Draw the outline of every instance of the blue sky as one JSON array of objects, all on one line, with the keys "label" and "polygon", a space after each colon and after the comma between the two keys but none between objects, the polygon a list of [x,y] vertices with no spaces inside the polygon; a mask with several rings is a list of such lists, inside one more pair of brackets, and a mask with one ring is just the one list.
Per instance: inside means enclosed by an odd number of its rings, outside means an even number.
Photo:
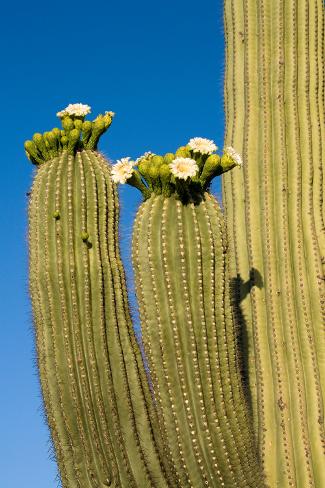
[{"label": "blue sky", "polygon": [[[209,137],[222,147],[224,127],[223,100],[224,50],[222,1],[218,0],[191,0],[137,1],[125,0],[121,2],[111,1],[83,2],[8,2],[3,6],[0,31],[2,51],[1,101],[2,117],[2,145],[0,239],[1,273],[0,288],[1,326],[0,383],[1,391],[0,416],[0,488],[53,488],[57,486],[56,467],[49,455],[49,434],[42,418],[40,393],[35,365],[31,313],[28,295],[27,226],[27,193],[32,180],[33,168],[24,155],[23,142],[35,133],[57,126],[56,112],[70,103],[82,102],[92,106],[93,116],[108,109],[117,113],[110,131],[103,138],[100,149],[113,160],[127,155],[135,158],[147,150],[159,153],[173,151],[194,136]],[[121,190],[121,234],[123,257],[128,263],[132,221],[141,197],[136,190],[126,187]],[[220,192],[220,181],[213,185],[214,192]]]}]

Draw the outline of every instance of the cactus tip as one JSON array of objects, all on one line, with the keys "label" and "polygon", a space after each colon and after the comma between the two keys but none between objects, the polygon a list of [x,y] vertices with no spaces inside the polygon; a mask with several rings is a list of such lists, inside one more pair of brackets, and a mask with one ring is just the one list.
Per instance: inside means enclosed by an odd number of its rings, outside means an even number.
[{"label": "cactus tip", "polygon": [[27,156],[33,163],[38,165],[56,157],[63,151],[67,150],[70,154],[74,154],[76,151],[85,149],[96,150],[100,136],[106,131],[111,124],[115,112],[105,112],[105,115],[99,115],[93,122],[84,120],[85,116],[91,112],[90,106],[79,103],[71,104],[56,114],[60,118],[62,125],[62,130],[55,128],[50,131],[43,134],[35,133],[31,141],[26,141],[24,146]]}]

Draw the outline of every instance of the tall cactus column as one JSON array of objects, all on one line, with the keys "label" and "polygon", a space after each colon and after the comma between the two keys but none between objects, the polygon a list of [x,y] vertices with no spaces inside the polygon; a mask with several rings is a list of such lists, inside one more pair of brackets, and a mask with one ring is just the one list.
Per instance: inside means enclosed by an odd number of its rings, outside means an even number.
[{"label": "tall cactus column", "polygon": [[[226,117],[226,141],[242,153],[244,160],[243,172],[233,172],[224,176],[224,196],[231,256],[232,279],[238,281],[237,305],[242,311],[236,317],[247,330],[246,367],[260,453],[270,487],[325,487],[325,442],[324,419],[325,383],[325,327],[324,306],[325,302],[324,255],[325,244],[324,223],[325,128],[324,119],[324,8],[322,0],[225,0],[226,66],[225,89]],[[250,279],[253,287],[247,298],[239,282]],[[262,276],[263,287],[255,287],[258,272]]]},{"label": "tall cactus column", "polygon": [[[163,157],[149,154],[139,160],[137,170],[127,158],[113,168],[113,176],[136,186],[142,190],[146,199],[138,211],[134,227],[133,242],[133,260],[143,339],[162,435],[168,444],[170,456],[182,487],[264,487],[262,472],[258,464],[249,409],[245,401],[239,370],[235,332],[230,311],[228,283],[226,273],[226,246],[223,216],[216,200],[206,191],[213,176],[235,166],[236,162],[227,154],[222,157],[192,151],[189,147],[180,148],[175,155],[168,153]],[[201,145],[199,149],[203,150],[205,140],[200,140]],[[212,146],[211,141],[206,141],[206,146]]]},{"label": "tall cactus column", "polygon": [[47,418],[51,430],[62,481],[64,488],[145,487],[178,486],[156,426],[156,416],[140,352],[135,339],[128,307],[123,266],[119,256],[118,233],[118,200],[109,165],[96,150],[99,137],[110,125],[113,113],[107,113],[91,122],[83,120],[89,107],[75,104],[58,114],[62,120],[63,129],[34,135],[33,140],[24,144],[29,157],[38,167],[32,190],[29,210],[30,224],[30,285],[35,323],[39,370]]}]

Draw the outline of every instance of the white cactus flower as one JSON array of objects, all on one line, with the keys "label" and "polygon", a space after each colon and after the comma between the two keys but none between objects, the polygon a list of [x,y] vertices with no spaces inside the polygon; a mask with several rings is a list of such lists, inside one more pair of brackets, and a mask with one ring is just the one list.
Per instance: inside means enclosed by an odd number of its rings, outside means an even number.
[{"label": "white cactus flower", "polygon": [[192,158],[176,157],[169,165],[172,174],[177,178],[186,180],[189,177],[195,176],[199,169],[197,164],[195,160],[191,159]]},{"label": "white cactus flower", "polygon": [[228,146],[224,148],[224,153],[229,155],[235,162],[237,165],[241,167],[243,165],[243,161],[241,156],[240,154],[236,152],[234,148],[230,146]]},{"label": "white cactus flower", "polygon": [[193,152],[198,152],[202,154],[211,154],[215,151],[217,150],[217,146],[215,144],[213,140],[211,140],[204,138],[198,137],[194,137],[196,138],[191,138],[188,143],[188,145]]},{"label": "white cactus flower", "polygon": [[112,178],[113,182],[123,184],[125,184],[128,179],[132,176],[133,172],[133,167],[135,163],[134,161],[130,161],[130,157],[125,157],[118,160],[117,159],[117,163],[112,167]]},{"label": "white cactus flower", "polygon": [[156,155],[150,151],[148,151],[146,152],[135,160],[135,164],[137,164],[142,160],[151,156],[152,156]]},{"label": "white cactus flower", "polygon": [[57,117],[62,118],[66,115],[67,115],[65,110],[63,110],[56,113]]},{"label": "white cactus flower", "polygon": [[61,118],[67,115],[68,116],[78,116],[83,117],[90,113],[92,108],[88,105],[77,103],[75,104],[70,104],[63,110],[57,113],[57,116]]}]

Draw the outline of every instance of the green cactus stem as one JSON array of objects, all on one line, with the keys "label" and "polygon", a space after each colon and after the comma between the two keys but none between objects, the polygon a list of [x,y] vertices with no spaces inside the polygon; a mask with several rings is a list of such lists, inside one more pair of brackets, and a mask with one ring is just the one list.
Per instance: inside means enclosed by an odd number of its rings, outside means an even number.
[{"label": "green cactus stem", "polygon": [[[325,437],[324,414],[325,390],[325,306],[324,253],[325,249],[324,216],[324,163],[325,159],[324,86],[324,3],[320,0],[225,0],[226,65],[225,88],[226,118],[226,142],[242,152],[244,161],[243,172],[232,172],[224,176],[224,195],[231,259],[231,278],[251,281],[253,287],[249,295],[239,286],[235,311],[240,326],[247,329],[246,369],[261,460],[271,487],[323,488],[325,484]],[[251,274],[252,267],[262,276],[263,287],[255,287],[256,273]]]},{"label": "green cactus stem", "polygon": [[[127,299],[125,277],[119,252],[118,237],[119,210],[116,188],[112,182],[110,167],[101,155],[89,147],[96,148],[99,137],[111,122],[111,114],[105,114],[86,127],[82,119],[64,116],[62,120],[64,137],[58,129],[36,137],[24,146],[37,170],[31,193],[29,212],[30,270],[30,286],[34,316],[39,370],[47,417],[54,444],[62,481],[63,488],[146,487],[177,487],[177,481],[158,430],[156,416],[141,355],[132,326]],[[62,137],[67,138],[67,143],[62,144]]]},{"label": "green cactus stem", "polygon": [[[176,178],[170,177],[170,196],[161,193],[154,180],[152,195],[141,204],[136,217],[133,236],[133,260],[144,347],[148,363],[158,414],[160,431],[169,448],[169,453],[182,487],[264,487],[263,475],[258,459],[252,427],[251,414],[244,393],[236,341],[236,333],[232,317],[230,302],[230,289],[227,274],[227,248],[225,227],[222,212],[215,198],[201,188],[196,176],[183,182],[182,191],[177,190]],[[148,173],[152,177],[148,169],[141,171],[144,176]],[[160,168],[165,164],[160,160]]]}]

